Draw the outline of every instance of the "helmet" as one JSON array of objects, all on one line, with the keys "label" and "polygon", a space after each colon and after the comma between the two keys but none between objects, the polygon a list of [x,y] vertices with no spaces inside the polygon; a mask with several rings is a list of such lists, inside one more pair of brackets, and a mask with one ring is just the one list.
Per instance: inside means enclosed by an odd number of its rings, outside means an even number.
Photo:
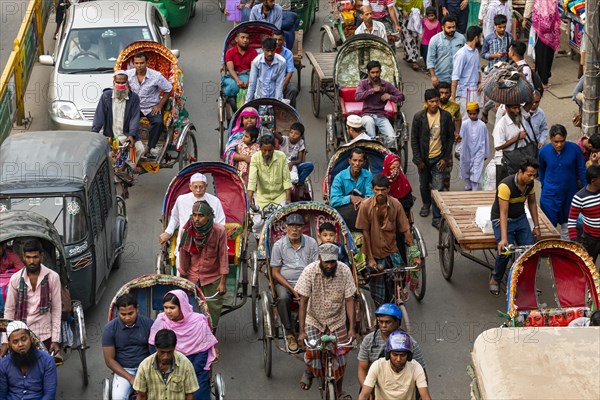
[{"label": "helmet", "polygon": [[393,351],[400,352],[408,352],[408,361],[411,361],[413,356],[412,349],[412,341],[410,335],[404,332],[400,331],[396,331],[391,333],[388,337],[386,345],[386,359],[389,360],[389,353]]},{"label": "helmet", "polygon": [[399,307],[394,304],[390,303],[385,303],[380,306],[375,312],[375,316],[385,315],[393,317],[399,320],[400,322],[402,319],[402,312]]}]

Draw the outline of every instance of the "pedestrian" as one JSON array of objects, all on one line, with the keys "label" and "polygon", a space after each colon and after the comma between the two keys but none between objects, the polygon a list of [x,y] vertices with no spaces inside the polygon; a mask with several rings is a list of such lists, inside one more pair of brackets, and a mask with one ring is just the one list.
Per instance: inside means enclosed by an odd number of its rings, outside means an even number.
[{"label": "pedestrian", "polygon": [[117,298],[115,304],[118,316],[104,326],[102,337],[102,347],[105,364],[114,373],[112,383],[112,400],[127,400],[131,394],[136,373],[141,362],[150,355],[148,342],[153,320],[139,313],[137,298],[133,293],[127,293]]},{"label": "pedestrian", "polygon": [[160,329],[153,337],[153,344],[157,351],[142,361],[135,378],[134,387],[136,394],[136,400],[152,400],[156,399],[179,400],[194,400],[194,394],[200,387],[192,364],[183,354],[175,350],[178,343],[178,337],[174,331],[169,329]]},{"label": "pedestrian", "polygon": [[479,183],[483,175],[484,161],[489,157],[489,149],[488,130],[486,124],[479,119],[479,104],[475,102],[471,102],[467,104],[467,113],[469,118],[464,121],[461,128],[460,134],[463,145],[460,161],[460,176],[465,182],[465,191],[477,191],[479,188]]},{"label": "pedestrian", "polygon": [[[441,81],[437,86],[440,98],[439,103],[440,108],[450,113],[454,121],[455,126],[454,139],[457,144],[461,142],[460,131],[462,123],[462,116],[460,106],[454,101],[450,100],[451,92],[451,83]],[[453,166],[453,159],[451,156],[446,167],[446,174],[445,174],[443,190],[448,192],[450,189],[450,179]],[[458,159],[460,154],[454,153],[456,158]],[[423,108],[427,108],[425,104]]]},{"label": "pedestrian", "polygon": [[508,0],[491,0],[485,10],[485,15],[483,16],[483,36],[486,37],[494,33],[494,30],[497,25],[496,22],[496,16],[501,15],[505,16],[505,31],[509,33],[512,32],[512,15],[513,13],[512,2]]},{"label": "pedestrian", "polygon": [[440,0],[439,4],[442,9],[442,16],[450,15],[454,16],[457,21],[457,31],[464,35],[467,30],[467,26],[469,14],[468,4],[468,0]]},{"label": "pedestrian", "polygon": [[567,222],[572,199],[579,189],[587,185],[585,162],[582,154],[576,143],[567,141],[567,131],[563,125],[557,124],[550,127],[550,143],[541,148],[539,155],[539,178],[542,188],[540,203],[541,208],[553,226],[560,225],[561,229],[561,238],[569,241]]},{"label": "pedestrian", "polygon": [[595,263],[600,253],[600,165],[591,165],[586,172],[586,177],[587,185],[576,193],[572,200],[569,213],[568,226],[570,240],[577,241],[579,237],[578,226],[578,219],[582,214],[582,226],[583,232],[581,236],[581,242],[584,247]]},{"label": "pedestrian", "polygon": [[[541,238],[539,219],[534,187],[534,183],[539,167],[538,162],[532,159],[527,159],[520,166],[517,174],[510,175],[502,180],[497,187],[495,199],[492,208],[490,217],[497,245],[497,252],[494,268],[490,275],[488,284],[490,293],[497,296],[500,292],[499,285],[503,280],[507,266],[511,259],[510,255],[505,255],[505,248],[510,244],[520,246],[531,245]],[[526,201],[534,224],[533,236],[525,210]]]},{"label": "pedestrian", "polygon": [[538,144],[538,148],[540,148],[545,144],[548,139],[548,130],[545,112],[539,106],[541,99],[541,95],[538,91],[534,91],[532,101],[525,104],[522,109],[523,120],[526,122],[523,125],[529,136],[535,139]]},{"label": "pedestrian", "polygon": [[[465,45],[455,54],[453,63],[451,99],[460,105],[462,116],[466,115],[466,102],[476,101],[479,103],[483,103],[481,96],[480,57],[478,49],[481,41],[481,27],[472,26],[468,28]],[[458,143],[456,152],[460,153],[460,143]]]},{"label": "pedestrian", "polygon": [[[159,348],[155,341],[155,335],[163,329],[173,330],[177,337],[177,343],[175,349],[186,357],[192,363],[199,387],[194,394],[194,400],[210,400],[210,366],[218,356],[215,346],[218,342],[210,328],[209,319],[203,314],[194,311],[186,292],[178,289],[167,292],[163,298],[163,312],[159,313],[151,329],[149,341],[149,345]],[[213,314],[209,315],[214,322]]]},{"label": "pedestrian", "polygon": [[214,213],[207,201],[198,201],[193,205],[191,216],[187,223],[183,226],[179,252],[180,261],[178,269],[180,275],[200,287],[205,296],[211,297],[217,294],[219,295],[207,303],[211,317],[213,328],[216,332],[223,304],[223,297],[227,291],[226,279],[229,272],[228,256],[227,235],[224,225],[214,222]]},{"label": "pedestrian", "polygon": [[551,88],[549,83],[554,56],[560,44],[561,24],[561,19],[557,5],[555,0],[526,0],[523,23],[523,27],[526,27],[527,20],[531,20],[531,27],[537,36],[537,40],[535,44],[535,66],[545,90]]},{"label": "pedestrian", "polygon": [[[19,272],[14,273],[10,279],[4,313],[4,319],[22,321],[26,323],[30,330],[38,336],[50,353],[60,357],[62,304],[61,291],[61,283],[59,274],[42,264],[44,257],[44,249],[38,239],[30,239],[24,243],[22,248],[25,265]],[[0,357],[5,355],[8,350],[8,343],[4,340],[0,353]],[[7,339],[4,334],[3,339]]]},{"label": "pedestrian", "polygon": [[[273,98],[282,102],[284,81],[287,73],[287,64],[285,58],[276,52],[276,40],[272,38],[267,38],[262,41],[262,54],[260,54],[252,61],[250,71],[248,88],[246,96],[246,102],[260,98]],[[254,6],[259,7],[260,5]]]},{"label": "pedestrian", "polygon": [[481,57],[490,61],[486,67],[486,72],[490,71],[494,64],[501,62],[508,62],[509,60],[508,54],[510,45],[513,40],[512,36],[507,29],[507,17],[502,14],[498,14],[493,19],[494,28],[492,32],[484,36]]},{"label": "pedestrian", "polygon": [[421,13],[423,10],[423,0],[397,0],[396,4],[398,15],[398,21],[401,27],[400,34],[400,41],[395,43],[397,48],[400,42],[404,50],[405,56],[404,60],[408,63],[413,70],[418,71],[420,68],[417,62],[419,55],[419,36],[422,32]]},{"label": "pedestrian", "polygon": [[376,399],[381,400],[413,400],[418,392],[422,400],[430,400],[426,376],[424,371],[420,364],[413,359],[413,348],[410,337],[406,332],[392,332],[387,339],[385,358],[379,359],[372,364],[361,388],[359,400],[369,400],[374,390]]},{"label": "pedestrian", "polygon": [[425,18],[423,18],[421,22],[423,31],[421,39],[420,52],[423,59],[425,63],[427,62],[428,48],[431,40],[433,36],[434,36],[442,31],[441,27],[440,22],[437,18],[436,11],[435,7],[427,7],[425,11]]},{"label": "pedestrian", "polygon": [[[300,301],[299,322],[300,333],[298,341],[302,343],[306,340],[310,343],[321,338],[327,331],[336,338],[338,345],[347,342],[349,338],[357,338],[356,334],[354,317],[355,309],[354,296],[357,289],[350,269],[338,260],[338,249],[337,245],[330,243],[319,245],[319,259],[306,266],[296,283],[295,290],[301,297]],[[310,388],[313,377],[322,377],[328,372],[322,362],[323,357],[321,351],[307,348],[304,358],[306,368],[301,379],[301,388],[306,391]],[[337,347],[333,357],[332,374],[335,380],[337,397],[342,400],[352,400],[351,396],[343,390],[343,379],[346,367],[346,354],[350,349]]]},{"label": "pedestrian", "polygon": [[584,159],[586,162],[586,167],[588,166],[587,164],[590,159],[592,154],[600,152],[600,134],[593,134],[589,137],[585,135],[578,139],[577,144],[582,152]]},{"label": "pedestrian", "polygon": [[431,190],[443,190],[445,177],[448,165],[452,156],[452,151],[454,140],[454,125],[451,114],[439,108],[439,92],[435,89],[427,89],[424,95],[426,109],[417,112],[414,116],[411,131],[411,145],[413,156],[413,163],[418,167],[421,198],[423,203],[419,215],[424,218],[429,216],[430,210],[433,206],[433,214],[432,225],[437,228],[441,222],[441,214],[437,204],[432,203]]},{"label": "pedestrian", "polygon": [[522,117],[520,105],[506,105],[506,114],[499,119],[494,126],[493,134],[495,151],[494,160],[496,167],[496,187],[509,173],[506,168],[516,169],[519,167],[514,165],[508,166],[503,161],[503,152],[513,150],[525,146],[525,140],[527,133],[522,124]]},{"label": "pedestrian", "polygon": [[[406,266],[397,245],[397,234],[403,234],[408,250],[408,257],[414,265],[420,265],[421,261],[419,249],[415,243],[410,230],[410,225],[400,202],[389,195],[390,185],[389,179],[383,175],[376,175],[372,182],[374,196],[364,201],[359,210],[355,227],[363,232],[363,251],[366,255],[368,266],[371,271],[379,271]],[[371,277],[369,284],[371,291],[371,295],[377,307],[389,301],[392,295],[387,287],[385,275]]]},{"label": "pedestrian", "polygon": [[456,17],[449,15],[442,17],[442,31],[433,36],[429,43],[426,65],[429,72],[431,81],[433,86],[436,88],[439,82],[451,82],[452,78],[453,59],[458,50],[464,46],[465,42],[464,36],[460,33],[456,32]]},{"label": "pedestrian", "polygon": [[8,339],[9,354],[0,360],[0,399],[5,400],[55,400],[57,389],[57,373],[55,360],[50,354],[37,348],[33,342],[31,332],[27,324],[21,321],[10,321],[6,327],[6,335]]}]

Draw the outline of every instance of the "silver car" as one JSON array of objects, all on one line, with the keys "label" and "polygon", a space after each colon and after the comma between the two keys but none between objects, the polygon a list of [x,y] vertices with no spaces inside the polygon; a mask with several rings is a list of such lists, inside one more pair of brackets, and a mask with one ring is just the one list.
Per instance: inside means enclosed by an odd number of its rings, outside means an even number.
[{"label": "silver car", "polygon": [[[39,57],[40,64],[54,66],[50,80],[48,92],[48,105],[50,129],[71,130],[90,130],[96,107],[104,89],[112,87],[112,72],[119,53],[129,44],[138,40],[147,40],[157,42],[171,48],[170,32],[166,21],[158,9],[148,2],[142,1],[95,1],[71,5],[67,12],[52,55],[43,55]],[[178,50],[173,50],[174,54],[178,57]]]}]

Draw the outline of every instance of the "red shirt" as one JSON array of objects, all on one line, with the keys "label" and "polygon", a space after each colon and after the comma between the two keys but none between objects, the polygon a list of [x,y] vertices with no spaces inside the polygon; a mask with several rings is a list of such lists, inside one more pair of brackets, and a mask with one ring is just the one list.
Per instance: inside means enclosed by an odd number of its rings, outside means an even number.
[{"label": "red shirt", "polygon": [[248,48],[243,55],[239,53],[237,45],[227,50],[225,57],[225,62],[233,62],[234,70],[238,73],[250,70],[251,66],[251,63],[258,54],[255,48]]}]

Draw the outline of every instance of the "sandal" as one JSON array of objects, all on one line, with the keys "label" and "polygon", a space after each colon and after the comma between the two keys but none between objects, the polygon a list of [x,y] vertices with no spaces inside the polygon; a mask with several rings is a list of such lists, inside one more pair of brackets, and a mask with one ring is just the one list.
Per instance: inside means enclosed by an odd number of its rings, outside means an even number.
[{"label": "sandal", "polygon": [[419,71],[420,70],[420,66],[416,62],[412,62],[411,64],[411,68],[415,71]]},{"label": "sandal", "polygon": [[344,391],[342,391],[338,397],[338,400],[351,400],[353,399],[351,395],[348,393]]},{"label": "sandal", "polygon": [[[497,296],[500,294],[500,291],[498,282],[493,278],[492,274],[490,274],[489,283],[489,290],[492,295]],[[490,283],[493,281],[495,283]]]},{"label": "sandal", "polygon": [[304,371],[301,378],[300,383],[300,385],[301,389],[306,391],[309,390],[312,385],[312,382],[314,377],[310,372],[306,371]]}]

